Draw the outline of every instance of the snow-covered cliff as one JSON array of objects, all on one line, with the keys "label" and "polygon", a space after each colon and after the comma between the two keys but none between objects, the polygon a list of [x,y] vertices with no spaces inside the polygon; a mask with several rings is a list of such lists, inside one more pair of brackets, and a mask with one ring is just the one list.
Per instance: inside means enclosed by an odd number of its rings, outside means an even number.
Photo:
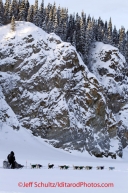
[{"label": "snow-covered cliff", "polygon": [[[100,60],[93,61],[89,69],[91,69],[93,73],[91,73],[83,62],[73,46],[69,43],[62,42],[60,38],[54,34],[48,34],[29,22],[16,22],[16,32],[11,32],[10,25],[0,27],[0,84],[6,101],[11,107],[21,124],[28,129],[31,129],[34,135],[39,135],[43,137],[56,148],[62,148],[68,150],[76,149],[82,152],[86,150],[91,154],[93,154],[98,157],[107,156],[116,157],[117,154],[122,157],[122,146],[121,141],[117,135],[117,129],[113,128],[113,122],[116,126],[117,122],[114,115],[120,111],[112,112],[110,117],[110,104],[106,94],[107,86],[105,87],[100,78],[99,73],[94,73],[97,71],[93,69],[93,64],[98,63]],[[120,61],[117,66],[123,65]],[[107,85],[113,85],[110,81]]]},{"label": "snow-covered cliff", "polygon": [[110,45],[105,44],[96,42],[92,46],[92,48],[90,52],[90,62],[88,67],[91,72],[97,77],[99,81],[102,85],[104,89],[104,96],[105,96],[108,108],[108,121],[111,126],[108,130],[111,136],[113,137],[113,132],[117,132],[118,135],[121,139],[124,148],[128,143],[128,65],[125,60],[124,56],[120,53],[118,49]]}]

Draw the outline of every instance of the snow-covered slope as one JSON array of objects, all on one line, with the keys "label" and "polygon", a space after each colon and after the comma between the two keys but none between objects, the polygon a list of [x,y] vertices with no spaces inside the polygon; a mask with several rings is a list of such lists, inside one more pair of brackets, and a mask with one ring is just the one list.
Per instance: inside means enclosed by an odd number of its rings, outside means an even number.
[{"label": "snow-covered slope", "polygon": [[7,103],[6,103],[4,95],[3,95],[1,87],[0,88],[0,128],[2,128],[4,122],[9,126],[10,126],[14,129],[19,129],[19,123],[15,114]]},{"label": "snow-covered slope", "polygon": [[[24,128],[20,127],[19,131],[15,130],[8,126],[4,123],[0,130],[0,192],[5,193],[25,193],[29,192],[33,193],[45,191],[45,192],[66,193],[71,192],[80,193],[78,192],[84,193],[86,189],[86,191],[90,193],[100,193],[98,192],[107,193],[109,190],[109,193],[121,193],[119,192],[127,193],[128,185],[127,181],[128,173],[128,168],[127,164],[128,160],[128,148],[124,149],[124,154],[122,159],[118,157],[117,159],[105,158],[98,158],[91,156],[86,152],[82,153],[73,151],[72,154],[59,149],[56,149],[44,142],[44,140],[39,137],[34,137],[31,133],[31,131]],[[107,186],[108,183],[112,183],[114,187],[106,187],[102,188],[94,187],[85,187],[81,185],[80,187],[73,187],[67,188],[58,186],[53,188],[47,187],[41,187],[41,182],[44,183],[74,183],[72,184],[84,182],[90,186],[91,183],[98,184],[104,184]],[[3,160],[5,160],[8,154],[12,149],[15,153],[17,162],[22,164],[26,167],[21,170],[13,170],[5,169],[1,168]],[[91,166],[94,168],[91,170],[73,170],[73,165],[80,166]],[[38,169],[31,169],[30,164],[42,164],[44,168]],[[60,170],[58,166],[61,165],[65,165],[65,164],[71,167],[67,170]],[[48,169],[48,163],[54,164],[54,169]],[[96,167],[99,166],[105,166],[104,170],[97,170]],[[115,167],[114,171],[110,171],[109,167]],[[27,187],[23,187],[24,183],[28,183]],[[35,183],[40,185],[40,187],[35,187]],[[30,181],[33,183],[31,187]]]},{"label": "snow-covered slope", "polygon": [[[109,131],[113,125],[109,124],[113,117],[109,117],[107,101],[104,95],[104,90],[101,83],[97,80],[96,76],[91,73],[83,62],[73,46],[68,43],[62,42],[60,38],[53,33],[49,35],[33,24],[26,22],[16,22],[16,31],[12,32],[10,29],[10,25],[0,27],[0,59],[0,82],[5,99],[17,116],[20,123],[26,128],[32,130],[33,134],[37,136],[39,135],[45,138],[56,148],[62,148],[70,151],[75,149],[83,152],[87,150],[90,154],[93,154],[98,157],[106,156],[116,157],[117,154],[122,157],[122,146],[116,133],[114,130],[112,140]],[[116,145],[114,148],[113,144],[113,140]]]}]

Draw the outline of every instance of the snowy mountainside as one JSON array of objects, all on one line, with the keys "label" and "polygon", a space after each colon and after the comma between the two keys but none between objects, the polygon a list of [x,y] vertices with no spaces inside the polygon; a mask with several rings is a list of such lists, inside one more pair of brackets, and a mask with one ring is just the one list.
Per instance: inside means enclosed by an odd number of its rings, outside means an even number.
[{"label": "snowy mountainside", "polygon": [[5,100],[5,98],[2,92],[1,86],[0,88],[0,128],[4,127],[3,126],[3,123],[6,123],[6,125],[10,126],[14,129],[17,129],[18,131],[19,127],[19,123],[15,114],[11,108],[10,107]]},{"label": "snowy mountainside", "polygon": [[[39,135],[47,139],[54,147],[69,150],[78,150],[82,152],[87,150],[92,156],[92,154],[98,157],[107,156],[116,157],[116,154],[122,157],[122,145],[115,131],[113,132],[113,136],[110,135],[109,129],[111,129],[113,122],[113,116],[109,117],[109,113],[108,109],[106,96],[104,96],[104,89],[102,85],[98,80],[94,74],[90,73],[87,67],[82,61],[75,48],[68,43],[63,42],[60,38],[53,33],[52,34],[48,34],[33,24],[28,22],[16,22],[16,31],[12,33],[10,25],[0,27],[0,35],[1,39],[0,44],[0,82],[5,99],[16,115],[20,123],[26,128],[31,130],[33,134],[37,136]],[[116,143],[116,148],[112,145]]]},{"label": "snowy mountainside", "polygon": [[95,45],[94,43],[90,52],[90,60],[89,69],[98,79],[104,88],[104,96],[105,96],[108,107],[109,114],[113,123],[113,128],[110,129],[110,132],[115,130],[118,134],[121,139],[124,148],[128,143],[128,113],[128,67],[124,57],[119,51],[118,49],[110,45],[104,44],[100,42],[96,42]]}]

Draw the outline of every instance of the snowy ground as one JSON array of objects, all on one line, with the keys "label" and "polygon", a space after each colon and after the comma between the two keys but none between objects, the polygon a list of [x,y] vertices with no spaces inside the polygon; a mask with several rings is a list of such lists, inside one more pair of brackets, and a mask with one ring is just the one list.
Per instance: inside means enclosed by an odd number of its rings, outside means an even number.
[{"label": "snowy ground", "polygon": [[[91,193],[122,193],[128,193],[128,185],[127,181],[128,177],[128,149],[125,149],[123,159],[112,160],[111,158],[98,158],[92,157],[86,153],[80,154],[82,153],[75,152],[69,153],[59,149],[55,149],[40,138],[34,137],[31,132],[22,128],[18,131],[14,130],[10,127],[4,124],[2,124],[0,128],[0,165],[2,168],[2,163],[6,158],[9,152],[14,150],[17,162],[27,166],[27,168],[13,170],[0,168],[0,193],[23,193],[32,192],[30,193],[42,192],[51,193],[49,192],[62,193],[78,193],[78,192],[82,193],[86,192]],[[93,166],[93,170],[73,170],[73,165],[86,166],[88,165]],[[30,164],[42,164],[44,168],[40,169],[30,169]],[[69,170],[60,170],[58,165],[66,164],[70,166]],[[93,186],[102,185],[109,186],[108,183],[113,183],[114,187],[85,187],[88,186],[92,186],[93,182]],[[48,162],[55,165],[54,169],[47,169]],[[105,166],[105,170],[97,170],[95,166]],[[109,166],[114,166],[115,170],[112,171],[108,170]],[[64,186],[79,186],[77,187],[62,187]],[[45,183],[50,187],[43,187]]]}]

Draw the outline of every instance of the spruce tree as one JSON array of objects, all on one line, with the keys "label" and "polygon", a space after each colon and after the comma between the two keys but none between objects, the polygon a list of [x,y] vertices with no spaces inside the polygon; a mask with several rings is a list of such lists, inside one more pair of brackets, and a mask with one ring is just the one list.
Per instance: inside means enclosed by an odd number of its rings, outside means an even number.
[{"label": "spruce tree", "polygon": [[84,56],[85,50],[85,28],[84,23],[82,18],[80,21],[80,34],[81,32],[80,39],[80,51]]},{"label": "spruce tree", "polygon": [[103,36],[103,43],[105,44],[109,44],[108,39],[108,29],[105,28]]},{"label": "spruce tree", "polygon": [[56,33],[57,33],[58,24],[57,15],[57,10],[55,8],[54,12],[53,21],[53,32]]},{"label": "spruce tree", "polygon": [[60,21],[61,16],[60,15],[61,11],[60,4],[57,11],[57,14],[58,23],[59,25]]},{"label": "spruce tree", "polygon": [[38,0],[35,0],[34,11],[34,15],[37,13],[38,9]]},{"label": "spruce tree", "polygon": [[79,15],[78,16],[78,12],[76,15],[75,26],[76,30],[75,28],[76,34],[76,48],[79,53],[81,47],[79,39],[81,35],[80,26],[80,19],[81,19]]},{"label": "spruce tree", "polygon": [[42,24],[42,29],[46,32],[47,31],[47,27],[45,19]]},{"label": "spruce tree", "polygon": [[18,4],[17,0],[12,0],[11,9],[11,16],[14,16],[16,21],[18,18]]},{"label": "spruce tree", "polygon": [[113,46],[118,47],[119,42],[118,37],[118,33],[116,27],[117,26],[114,26],[113,33]]},{"label": "spruce tree", "polygon": [[108,24],[108,44],[112,45],[113,44],[112,31],[112,26],[111,17]]},{"label": "spruce tree", "polygon": [[25,0],[22,0],[22,1],[19,7],[19,16],[18,14],[19,21],[25,21],[26,19],[25,6]]},{"label": "spruce tree", "polygon": [[4,17],[3,19],[4,13],[4,9],[2,0],[0,0],[0,25],[1,27],[4,23]]},{"label": "spruce tree", "polygon": [[42,23],[39,21],[41,20],[40,11],[38,9],[38,0],[35,0],[34,13],[33,18],[33,22],[35,25],[39,27],[40,26],[42,26]]},{"label": "spruce tree", "polygon": [[119,46],[118,47],[120,52],[125,56],[125,28],[123,27],[122,26],[120,31],[119,38]]},{"label": "spruce tree", "polygon": [[63,27],[62,22],[63,21],[59,20],[59,24],[57,30],[57,34],[61,39],[63,35]]},{"label": "spruce tree", "polygon": [[101,42],[103,41],[104,31],[104,29],[101,25],[100,23],[98,26],[98,29],[97,40]]},{"label": "spruce tree", "polygon": [[14,16],[12,16],[11,23],[11,30],[14,31],[15,31],[15,26],[16,28],[15,24],[15,20]]},{"label": "spruce tree", "polygon": [[4,12],[5,24],[11,23],[10,22],[10,16],[9,12],[10,2],[9,0],[6,0],[4,7]]},{"label": "spruce tree", "polygon": [[73,35],[72,44],[76,49],[76,31],[74,31]]},{"label": "spruce tree", "polygon": [[32,4],[29,8],[28,13],[27,20],[28,22],[32,22],[33,24],[33,22],[34,8]]},{"label": "spruce tree", "polygon": [[[68,9],[65,9],[64,21],[63,26],[63,32],[64,40],[65,42],[67,37],[68,23]],[[75,29],[75,21],[74,20],[75,16],[73,14],[72,23],[72,40],[73,38],[73,33]]]},{"label": "spruce tree", "polygon": [[44,4],[44,0],[42,0],[40,7],[40,11],[42,20],[42,25],[45,19],[45,13]]},{"label": "spruce tree", "polygon": [[70,14],[68,22],[67,31],[67,37],[70,37],[72,33],[72,29],[73,19],[72,14]]},{"label": "spruce tree", "polygon": [[128,65],[128,30],[126,33],[126,37],[125,50],[125,58]]},{"label": "spruce tree", "polygon": [[28,0],[26,0],[25,3],[25,21],[27,21],[28,10],[29,10],[30,5]]},{"label": "spruce tree", "polygon": [[93,19],[92,22],[92,41],[95,42],[96,40],[97,29],[97,25],[95,19]]},{"label": "spruce tree", "polygon": [[81,17],[83,21],[84,29],[84,31],[86,31],[87,24],[86,21],[86,15],[82,10]]},{"label": "spruce tree", "polygon": [[89,61],[88,60],[88,56],[91,43],[92,43],[93,35],[92,22],[90,21],[89,20],[88,24],[85,37],[85,46],[84,61],[87,65]]}]

